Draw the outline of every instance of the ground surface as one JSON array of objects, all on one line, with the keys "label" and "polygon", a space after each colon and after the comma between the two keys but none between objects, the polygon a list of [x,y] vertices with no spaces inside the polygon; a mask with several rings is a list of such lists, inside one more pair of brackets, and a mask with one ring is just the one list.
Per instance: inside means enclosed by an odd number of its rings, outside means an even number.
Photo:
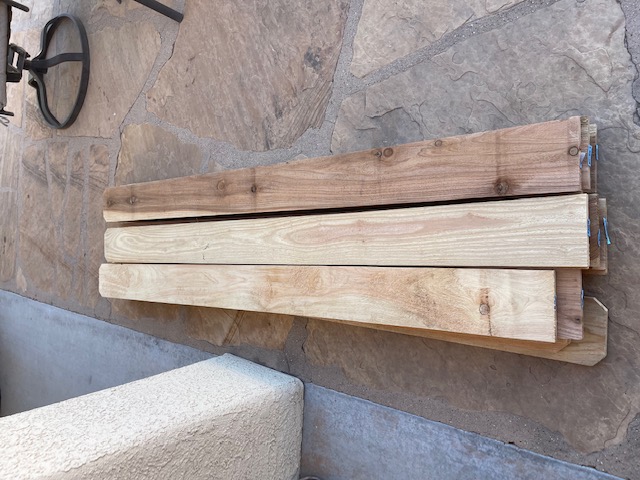
[{"label": "ground surface", "polygon": [[[640,478],[640,246],[639,197],[640,129],[638,119],[640,44],[640,3],[635,0],[484,1],[338,0],[316,2],[255,0],[246,2],[191,0],[170,3],[186,13],[181,26],[132,2],[59,0],[33,2],[31,14],[15,14],[13,40],[37,54],[39,30],[48,18],[60,12],[76,13],[86,24],[92,50],[92,78],[85,106],[74,127],[55,133],[41,122],[32,90],[24,84],[9,86],[9,108],[17,112],[9,129],[0,128],[0,288],[216,353],[228,351],[294,374],[303,379],[560,458],[631,478]],[[100,299],[97,289],[97,269],[103,260],[101,194],[106,186],[256,165],[561,118],[577,114],[589,114],[598,124],[604,159],[599,166],[599,191],[607,197],[613,242],[610,252],[610,276],[588,281],[586,293],[595,295],[611,310],[609,357],[596,367],[589,368],[305,319]],[[64,99],[72,83],[59,81],[51,86]]]}]

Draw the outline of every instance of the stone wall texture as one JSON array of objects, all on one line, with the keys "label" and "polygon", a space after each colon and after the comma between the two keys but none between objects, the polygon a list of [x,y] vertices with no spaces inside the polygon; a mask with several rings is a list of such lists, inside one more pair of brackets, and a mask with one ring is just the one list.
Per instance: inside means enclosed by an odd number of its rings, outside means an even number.
[{"label": "stone wall texture", "polygon": [[[630,478],[640,478],[640,313],[640,236],[639,123],[640,4],[634,0],[570,0],[436,1],[430,2],[377,0],[274,1],[178,0],[168,3],[186,14],[181,25],[133,2],[60,0],[39,3],[29,15],[15,15],[13,39],[37,54],[39,30],[50,16],[63,11],[77,14],[87,26],[93,54],[90,91],[78,122],[67,131],[51,131],[40,118],[32,89],[24,84],[11,86],[8,108],[17,111],[8,129],[0,126],[0,288],[48,303],[218,354],[230,352],[328,387],[559,458]],[[99,298],[96,272],[103,259],[102,191],[107,186],[271,163],[562,118],[578,114],[590,115],[598,127],[603,158],[599,165],[599,190],[607,199],[613,244],[609,251],[610,275],[586,281],[586,292],[602,301],[610,311],[610,342],[608,359],[590,368],[309,319]],[[71,82],[56,82],[53,86],[64,99]]]}]

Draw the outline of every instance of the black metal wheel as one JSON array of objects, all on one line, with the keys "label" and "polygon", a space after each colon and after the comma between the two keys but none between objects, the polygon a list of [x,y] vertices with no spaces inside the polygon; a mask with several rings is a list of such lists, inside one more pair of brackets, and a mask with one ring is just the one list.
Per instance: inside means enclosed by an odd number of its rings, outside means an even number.
[{"label": "black metal wheel", "polygon": [[[79,115],[85,99],[88,87],[90,68],[90,57],[88,37],[84,26],[78,18],[69,14],[63,14],[48,21],[42,32],[41,39],[41,52],[30,60],[25,60],[24,69],[29,71],[31,77],[28,84],[36,89],[39,107],[47,124],[55,129],[65,129],[72,125]],[[50,68],[65,62],[81,62],[82,66],[79,87],[75,103],[67,118],[61,121],[52,113],[48,101],[44,78]],[[66,21],[70,21],[77,30],[80,40],[81,52],[59,54],[51,58],[45,58],[55,31]]]}]

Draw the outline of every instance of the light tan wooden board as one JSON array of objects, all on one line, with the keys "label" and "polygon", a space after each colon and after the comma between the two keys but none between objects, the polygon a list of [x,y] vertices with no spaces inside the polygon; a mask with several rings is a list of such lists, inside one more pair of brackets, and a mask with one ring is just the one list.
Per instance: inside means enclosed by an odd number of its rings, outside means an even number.
[{"label": "light tan wooden board", "polygon": [[559,339],[580,340],[583,338],[583,297],[582,270],[578,269],[558,269],[556,272],[557,314],[557,335]]},{"label": "light tan wooden board", "polygon": [[497,337],[552,342],[556,341],[555,272],[546,270],[514,270],[356,267],[231,265],[167,265],[103,264],[100,269],[100,292],[104,297],[274,313],[456,332]]},{"label": "light tan wooden board", "polygon": [[604,225],[604,219],[607,218],[607,210],[606,199],[600,197],[598,200],[599,223],[600,243],[600,262],[599,267],[595,268],[593,267],[583,271],[585,274],[598,275],[604,275],[608,274],[608,248]]},{"label": "light tan wooden board", "polygon": [[327,209],[458,200],[463,199],[503,197],[582,192],[578,150],[581,144],[580,116],[568,119],[468,135],[431,140],[399,146],[298,161],[288,163],[109,188],[104,195],[104,218],[109,222],[179,218],[267,212]]},{"label": "light tan wooden board", "polygon": [[559,340],[555,343],[549,343],[499,339],[495,338],[397,327],[384,326],[369,324],[356,326],[366,326],[370,328],[445,341],[495,350],[503,351],[587,366],[593,366],[605,358],[607,354],[608,310],[597,299],[590,297],[585,297],[584,316],[584,338],[579,341]]},{"label": "light tan wooden board", "polygon": [[598,231],[600,222],[598,208],[598,194],[589,194],[589,215],[590,223],[589,230],[590,234],[589,238],[590,250],[590,268],[594,268],[596,269],[600,267],[600,246],[598,243]]},{"label": "light tan wooden board", "polygon": [[589,246],[587,234],[588,196],[584,194],[574,195],[349,213],[270,218],[264,218],[110,228],[105,232],[105,258],[112,263],[248,264],[297,265],[338,265],[468,267],[567,267],[589,268]]},{"label": "light tan wooden board", "polygon": [[581,123],[581,136],[580,147],[581,155],[585,154],[582,161],[581,176],[582,191],[592,193],[591,174],[589,165],[586,156],[588,151],[588,147],[590,143],[590,136],[589,119],[585,116],[580,117]]}]

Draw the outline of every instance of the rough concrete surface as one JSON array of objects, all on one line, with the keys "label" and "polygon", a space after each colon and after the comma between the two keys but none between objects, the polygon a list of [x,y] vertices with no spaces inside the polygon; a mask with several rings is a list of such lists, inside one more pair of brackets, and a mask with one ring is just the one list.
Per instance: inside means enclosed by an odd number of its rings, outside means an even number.
[{"label": "rough concrete surface", "polygon": [[[251,2],[176,0],[170,4],[186,13],[181,26],[131,1],[51,0],[49,10],[40,1],[32,14],[15,16],[14,33],[35,54],[39,29],[49,15],[63,11],[75,13],[85,22],[96,53],[92,60],[92,96],[73,130],[54,132],[42,125],[29,86],[10,93],[23,113],[0,136],[2,178],[0,287],[29,297],[215,353],[231,352],[319,384],[559,458],[630,478],[640,478],[638,462],[640,409],[640,245],[638,161],[640,150],[638,119],[640,44],[640,1],[628,0],[526,0],[519,2],[431,2],[426,17],[416,1],[354,0]],[[97,290],[97,267],[102,261],[101,190],[108,184],[267,164],[351,150],[566,117],[586,113],[597,123],[604,160],[599,164],[599,191],[607,198],[613,244],[609,251],[610,276],[587,280],[585,289],[610,308],[610,355],[598,366],[590,368],[299,318],[278,319],[205,309],[100,299]]]},{"label": "rough concrete surface", "polygon": [[38,479],[176,479],[181,478],[222,480],[255,478],[293,480],[298,478],[302,432],[303,386],[299,380],[231,355],[225,355],[134,382],[0,419],[0,441],[3,451],[0,461],[0,478],[8,480]]}]

